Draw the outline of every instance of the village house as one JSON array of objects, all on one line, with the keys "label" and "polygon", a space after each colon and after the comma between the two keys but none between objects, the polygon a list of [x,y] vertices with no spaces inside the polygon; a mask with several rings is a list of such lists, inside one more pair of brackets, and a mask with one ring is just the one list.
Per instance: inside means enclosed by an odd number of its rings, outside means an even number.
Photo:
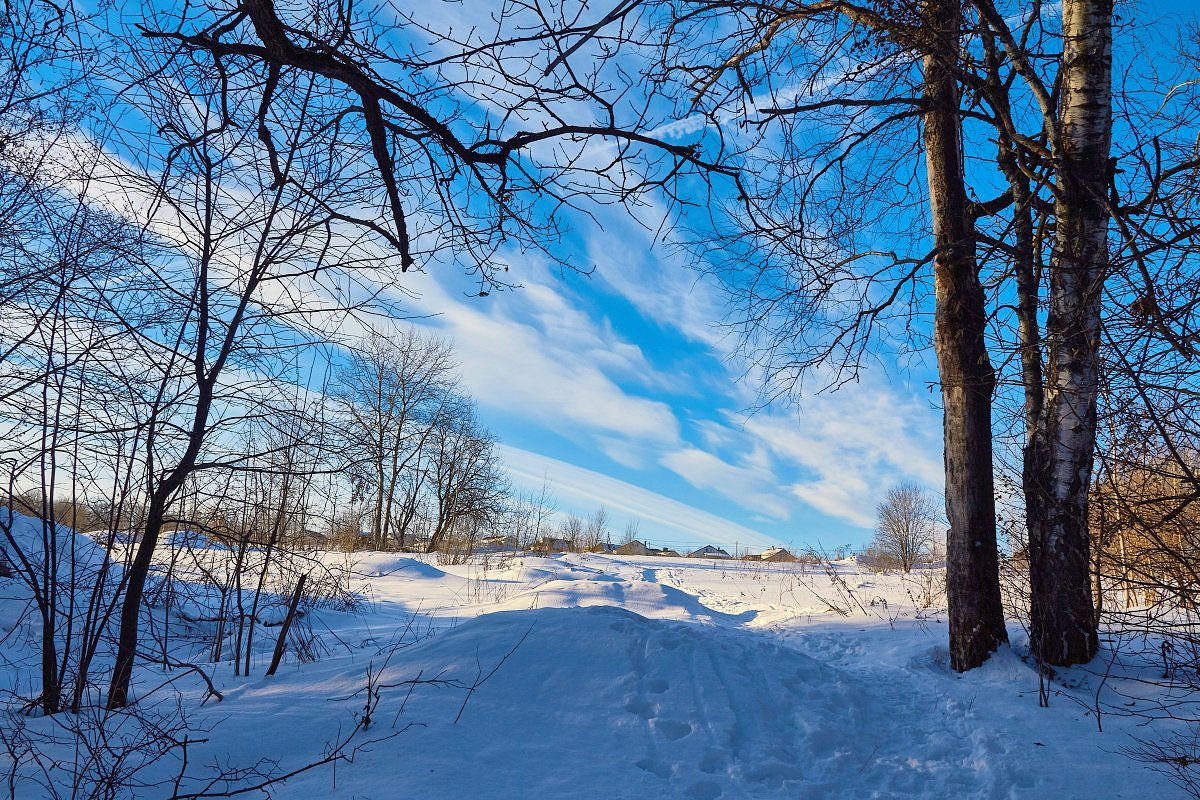
[{"label": "village house", "polygon": [[790,563],[800,560],[786,549],[781,547],[772,547],[758,554],[748,554],[743,556],[743,560],[779,563]]},{"label": "village house", "polygon": [[563,553],[571,551],[572,548],[570,542],[561,538],[547,536],[539,539],[530,546],[530,551],[534,553],[541,554]]},{"label": "village house", "polygon": [[721,548],[710,545],[707,545],[689,553],[686,557],[691,558],[726,559],[731,559],[732,557],[728,552]]},{"label": "village house", "polygon": [[623,544],[614,551],[619,555],[647,555],[649,551],[648,545],[638,540],[633,541]]},{"label": "village house", "polygon": [[516,537],[511,535],[496,535],[482,538],[479,542],[476,548],[476,552],[502,552],[511,551],[519,549],[519,543]]}]

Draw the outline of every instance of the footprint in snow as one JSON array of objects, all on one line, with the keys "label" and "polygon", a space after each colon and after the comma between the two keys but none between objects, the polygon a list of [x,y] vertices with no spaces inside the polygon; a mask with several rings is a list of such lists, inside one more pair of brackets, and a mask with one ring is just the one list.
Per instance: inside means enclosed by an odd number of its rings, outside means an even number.
[{"label": "footprint in snow", "polygon": [[646,720],[650,720],[656,714],[656,707],[646,700],[636,697],[629,700],[624,706],[625,710]]},{"label": "footprint in snow", "polygon": [[731,762],[730,754],[726,751],[721,749],[711,748],[705,753],[698,766],[700,771],[709,774],[715,774],[727,770]]},{"label": "footprint in snow", "polygon": [[689,735],[692,731],[692,726],[685,722],[666,719],[655,719],[650,721],[655,730],[668,739],[674,741],[681,739]]}]

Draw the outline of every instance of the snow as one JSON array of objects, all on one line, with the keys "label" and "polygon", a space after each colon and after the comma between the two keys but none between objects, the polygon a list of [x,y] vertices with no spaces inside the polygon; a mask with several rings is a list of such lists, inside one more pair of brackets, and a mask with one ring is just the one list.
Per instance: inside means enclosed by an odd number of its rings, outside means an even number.
[{"label": "snow", "polygon": [[[935,575],[872,575],[848,561],[825,566],[575,554],[547,558],[490,554],[459,565],[437,564],[435,557],[372,553],[352,556],[353,590],[366,600],[355,608],[311,607],[303,623],[318,645],[319,660],[302,664],[291,652],[276,677],[263,677],[276,629],[259,632],[250,676],[235,677],[231,662],[204,665],[224,699],[206,699],[202,681],[184,675],[174,682],[196,740],[187,751],[196,779],[182,781],[182,790],[199,790],[204,770],[216,764],[290,771],[316,759],[355,729],[372,697],[371,723],[343,750],[353,761],[310,768],[273,789],[275,796],[293,798],[505,798],[571,796],[603,798],[1030,798],[1179,796],[1168,780],[1120,754],[1139,720],[1105,715],[1101,734],[1093,710],[1105,688],[1089,670],[1071,670],[1051,685],[1050,708],[1039,708],[1037,674],[1021,656],[1025,635],[1013,626],[1014,648],[1001,650],[985,667],[960,676],[947,668],[944,611],[921,601]],[[35,652],[17,635],[0,643],[5,687],[27,691]],[[161,667],[141,665],[134,690],[148,708],[163,702]],[[14,628],[20,583],[0,581],[0,614],[6,630]],[[209,594],[193,593],[176,619],[202,621]],[[206,626],[200,625],[175,646],[195,661]],[[330,566],[345,563],[344,553],[321,556]],[[167,786],[137,797],[169,796]],[[31,782],[17,797],[38,797]],[[147,768],[170,775],[166,762]]]}]

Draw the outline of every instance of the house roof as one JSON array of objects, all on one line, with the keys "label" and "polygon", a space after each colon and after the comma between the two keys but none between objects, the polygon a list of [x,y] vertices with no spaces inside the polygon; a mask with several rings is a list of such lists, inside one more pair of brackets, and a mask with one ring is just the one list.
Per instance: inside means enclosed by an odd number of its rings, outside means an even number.
[{"label": "house roof", "polygon": [[703,557],[707,556],[711,557],[732,558],[728,552],[721,548],[716,547],[712,545],[706,545],[689,553],[689,557]]}]

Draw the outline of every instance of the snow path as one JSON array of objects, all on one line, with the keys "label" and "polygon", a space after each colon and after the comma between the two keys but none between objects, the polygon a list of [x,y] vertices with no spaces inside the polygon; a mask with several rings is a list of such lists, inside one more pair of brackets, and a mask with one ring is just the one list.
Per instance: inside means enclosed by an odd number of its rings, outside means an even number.
[{"label": "snow path", "polygon": [[[876,618],[816,618],[755,600],[756,583],[730,569],[682,564],[651,566],[630,560],[537,562],[493,578],[513,584],[498,602],[442,607],[435,613],[454,625],[396,654],[384,682],[422,674],[471,683],[526,637],[494,676],[473,694],[456,726],[462,691],[422,689],[407,698],[402,717],[395,717],[404,694],[386,694],[378,717],[422,725],[360,754],[332,786],[325,770],[289,782],[290,797],[515,798],[564,793],[592,798],[890,798],[923,797],[974,798],[1082,797],[1081,786],[1106,797],[1143,797],[1150,786],[1164,792],[1166,783],[1114,753],[1127,740],[1099,737],[1082,707],[1058,697],[1049,710],[1037,708],[1033,671],[1005,650],[987,668],[959,677],[945,667],[941,623],[898,620],[894,628]],[[288,694],[293,713],[308,704],[329,709],[328,697],[361,688],[362,657],[354,668],[316,680],[332,663],[296,669],[306,679]],[[415,569],[404,580],[409,590],[417,586],[463,595],[451,568],[443,578]],[[252,690],[238,699],[257,720],[263,713]],[[437,599],[422,598],[421,608],[437,608]],[[377,580],[376,590],[396,590]]]},{"label": "snow path", "polygon": [[[275,789],[275,797],[360,800],[554,797],[704,800],[720,798],[962,798],[966,800],[1179,797],[1169,783],[1118,753],[1130,742],[1118,719],[1101,735],[1085,707],[1093,689],[1084,676],[1078,690],[1058,689],[1049,709],[1038,708],[1036,673],[1006,648],[983,668],[960,677],[946,667],[945,628],[936,612],[919,612],[912,604],[914,579],[857,574],[848,566],[843,577],[861,605],[846,617],[829,610],[841,591],[829,575],[662,558],[566,557],[506,559],[446,567],[388,553],[359,558],[360,591],[371,599],[361,613],[314,610],[311,629],[325,636],[326,651],[317,663],[287,662],[275,678],[262,677],[264,653],[256,655],[252,677],[234,677],[229,663],[212,667],[225,701],[200,705],[200,687],[189,688],[183,701],[193,726],[211,731],[188,752],[192,763],[250,766],[269,758],[285,771],[319,757],[330,741],[354,727],[363,707],[367,672],[376,675],[381,698],[351,763],[304,772]],[[162,677],[146,666],[140,685],[160,683]],[[404,682],[416,678],[438,682],[410,689]]]}]

